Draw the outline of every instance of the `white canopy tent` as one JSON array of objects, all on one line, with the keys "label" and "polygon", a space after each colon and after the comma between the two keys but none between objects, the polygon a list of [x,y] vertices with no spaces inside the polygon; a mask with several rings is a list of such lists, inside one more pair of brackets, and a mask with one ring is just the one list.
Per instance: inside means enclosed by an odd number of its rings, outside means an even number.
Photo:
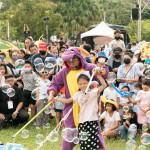
[{"label": "white canopy tent", "polygon": [[114,30],[109,27],[106,23],[102,22],[94,28],[86,32],[81,34],[81,39],[85,37],[94,36],[104,36],[102,37],[106,36],[104,37],[109,37],[113,39],[114,31]]}]

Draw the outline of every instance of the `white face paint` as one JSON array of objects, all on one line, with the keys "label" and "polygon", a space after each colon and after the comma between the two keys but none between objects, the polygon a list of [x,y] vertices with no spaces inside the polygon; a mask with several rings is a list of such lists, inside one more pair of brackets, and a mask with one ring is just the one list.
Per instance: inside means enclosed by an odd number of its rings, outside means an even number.
[{"label": "white face paint", "polygon": [[98,62],[102,64],[105,63],[105,58],[100,58],[99,57]]}]

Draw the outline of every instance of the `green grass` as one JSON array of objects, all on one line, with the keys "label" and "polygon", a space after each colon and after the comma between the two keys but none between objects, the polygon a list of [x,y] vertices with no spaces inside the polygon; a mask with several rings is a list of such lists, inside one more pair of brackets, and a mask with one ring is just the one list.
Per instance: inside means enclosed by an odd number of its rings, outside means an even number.
[{"label": "green grass", "polygon": [[1,49],[9,49],[13,47],[10,45],[10,44],[3,40],[1,40]]},{"label": "green grass", "polygon": [[[51,119],[50,122],[51,125],[49,129],[43,129],[42,126],[40,130],[36,130],[34,126],[33,125],[29,125],[26,129],[28,130],[30,134],[28,138],[27,139],[23,139],[21,136],[21,132],[15,139],[15,143],[20,144],[21,144],[26,148],[29,150],[33,150],[39,146],[35,143],[36,135],[38,134],[42,134],[45,139],[47,135],[54,129],[56,125],[55,123],[55,119]],[[0,141],[5,144],[7,143],[11,143],[13,142],[12,135],[14,135],[22,126],[23,125],[19,125],[19,126],[15,128],[16,127],[8,127],[2,130],[0,130]],[[105,140],[106,150],[126,150],[126,142],[128,141],[122,141],[122,140],[118,138],[116,139],[109,139]],[[43,146],[41,149],[42,150],[61,150],[61,141],[62,143],[61,130],[60,132],[60,136],[58,141],[57,142],[53,142],[47,141]],[[140,144],[141,146],[140,139],[141,134],[138,134],[137,138],[136,136],[137,148]],[[76,150],[80,150],[79,145],[78,145],[73,149]],[[149,150],[150,148],[150,144],[148,147],[147,145],[147,150]]]}]

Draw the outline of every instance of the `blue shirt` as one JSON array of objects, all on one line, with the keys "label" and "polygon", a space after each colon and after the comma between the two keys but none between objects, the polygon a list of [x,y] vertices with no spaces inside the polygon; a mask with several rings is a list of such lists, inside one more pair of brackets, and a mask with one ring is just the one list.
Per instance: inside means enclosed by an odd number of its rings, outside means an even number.
[{"label": "blue shirt", "polygon": [[[125,79],[134,79],[136,75],[140,76],[141,75],[139,67],[137,65],[131,64],[130,67],[131,68],[127,75],[126,75]],[[117,75],[117,79],[119,79],[124,78],[124,77],[126,73],[126,68],[124,63],[123,65],[121,65],[118,69]],[[133,92],[134,90],[134,84],[126,83],[119,83],[119,89],[122,90],[120,89],[124,86],[129,86],[130,90],[130,92]]]},{"label": "blue shirt", "polygon": [[31,59],[32,65],[34,67],[35,67],[34,64],[34,60],[37,58],[41,58],[44,64],[45,59],[48,57],[52,57],[54,56],[49,53],[46,53],[48,54],[44,57],[45,58],[41,57],[40,53],[33,55]]}]

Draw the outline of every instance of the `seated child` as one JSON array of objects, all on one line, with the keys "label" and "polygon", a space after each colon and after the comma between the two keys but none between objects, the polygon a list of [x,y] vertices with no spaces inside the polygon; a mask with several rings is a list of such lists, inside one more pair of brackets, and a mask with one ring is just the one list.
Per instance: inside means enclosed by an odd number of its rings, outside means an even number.
[{"label": "seated child", "polygon": [[133,110],[131,108],[126,112],[124,113],[125,117],[125,120],[124,118],[123,124],[120,128],[121,134],[121,138],[123,139],[127,139],[127,133],[129,128],[131,124],[136,124],[138,127],[137,118],[137,117]]},{"label": "seated child", "polygon": [[[119,110],[119,115],[120,113],[121,118],[123,118],[123,108],[124,106],[128,106],[129,107],[133,105],[133,104],[129,102],[128,97],[122,97],[120,96]],[[130,88],[127,86],[123,86],[121,90],[121,92],[125,92],[123,91],[127,92],[130,92]]]},{"label": "seated child", "polygon": [[120,115],[119,114],[116,110],[117,110],[117,103],[112,100],[106,100],[105,109],[106,111],[103,112],[100,117],[100,122],[103,118],[104,120],[104,130],[102,134],[104,138],[108,138],[107,137],[111,138],[115,136],[116,136],[116,134],[119,128]]},{"label": "seated child", "polygon": [[[109,81],[108,80],[108,85],[109,85],[105,90],[104,88],[103,96],[107,98],[107,99],[111,99],[115,101],[117,104],[117,106],[119,107],[120,97],[119,93],[114,89]],[[115,81],[112,83],[114,84],[117,82]],[[119,109],[118,107],[117,110],[118,109]],[[110,93],[111,93],[111,94],[110,95]]]}]

